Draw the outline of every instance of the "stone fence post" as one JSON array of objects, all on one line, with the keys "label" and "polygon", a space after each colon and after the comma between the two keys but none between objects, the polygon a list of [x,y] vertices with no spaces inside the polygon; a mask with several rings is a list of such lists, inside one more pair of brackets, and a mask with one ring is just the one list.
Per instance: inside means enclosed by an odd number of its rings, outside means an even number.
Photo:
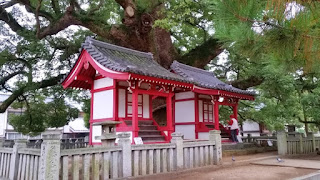
[{"label": "stone fence post", "polygon": [[309,132],[307,135],[307,138],[312,140],[312,151],[315,152],[316,150],[316,145],[315,138],[313,132]]},{"label": "stone fence post", "polygon": [[277,134],[277,140],[278,154],[281,155],[286,155],[287,153],[287,136],[285,131],[278,131]]},{"label": "stone fence post", "polygon": [[171,134],[172,140],[171,138],[171,143],[174,143],[176,146],[176,148],[174,152],[174,161],[176,164],[176,170],[180,170],[184,168],[184,164],[183,149],[183,134],[178,132],[175,132]]},{"label": "stone fence post", "polygon": [[123,147],[122,148],[122,168],[123,176],[124,178],[132,176],[132,157],[131,144],[130,133],[121,133],[117,135],[119,140],[118,141],[119,146]]},{"label": "stone fence post", "polygon": [[213,141],[215,142],[215,146],[213,150],[213,156],[214,164],[216,165],[220,165],[222,161],[222,153],[221,136],[221,131],[219,130],[213,130],[209,131],[209,141]]},{"label": "stone fence post", "polygon": [[0,148],[3,147],[5,140],[5,138],[4,137],[0,137]]},{"label": "stone fence post", "polygon": [[252,139],[252,135],[251,134],[247,134],[248,143],[251,143]]},{"label": "stone fence post", "polygon": [[38,179],[41,180],[55,180],[59,179],[60,156],[60,149],[61,131],[47,131],[42,134],[43,140],[42,144],[41,145],[41,150],[39,166],[39,170]]},{"label": "stone fence post", "polygon": [[12,153],[11,158],[10,166],[9,177],[10,180],[14,180],[17,179],[18,171],[19,161],[19,157],[18,150],[22,148],[26,148],[27,139],[18,139],[16,141],[15,139],[15,144],[14,144]]}]

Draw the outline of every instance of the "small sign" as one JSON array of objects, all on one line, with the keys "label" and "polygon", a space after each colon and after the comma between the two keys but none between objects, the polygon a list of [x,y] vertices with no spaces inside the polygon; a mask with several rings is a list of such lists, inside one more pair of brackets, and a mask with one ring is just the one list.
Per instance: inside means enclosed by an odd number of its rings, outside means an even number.
[{"label": "small sign", "polygon": [[143,142],[141,138],[142,137],[135,137],[134,140],[135,144],[143,144]]},{"label": "small sign", "polygon": [[271,140],[267,140],[268,146],[273,146],[273,142]]}]

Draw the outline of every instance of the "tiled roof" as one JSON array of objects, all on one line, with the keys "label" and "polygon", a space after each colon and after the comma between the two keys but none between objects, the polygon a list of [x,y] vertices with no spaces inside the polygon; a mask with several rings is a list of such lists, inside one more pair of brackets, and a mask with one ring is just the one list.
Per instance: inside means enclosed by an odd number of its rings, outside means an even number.
[{"label": "tiled roof", "polygon": [[118,46],[100,41],[88,37],[82,45],[82,49],[84,49],[99,63],[105,67],[112,70],[119,72],[126,72],[153,77],[184,82],[188,82],[183,78],[178,75],[172,73],[168,70],[159,65],[153,58],[153,56],[151,53],[147,53],[134,50]]},{"label": "tiled roof", "polygon": [[174,61],[171,66],[171,69],[177,74],[190,81],[197,86],[200,87],[212,89],[223,90],[230,92],[233,92],[241,94],[251,95],[255,95],[255,93],[253,92],[248,91],[239,89],[232,86],[221,81],[211,72],[197,68],[180,63],[176,61]]}]

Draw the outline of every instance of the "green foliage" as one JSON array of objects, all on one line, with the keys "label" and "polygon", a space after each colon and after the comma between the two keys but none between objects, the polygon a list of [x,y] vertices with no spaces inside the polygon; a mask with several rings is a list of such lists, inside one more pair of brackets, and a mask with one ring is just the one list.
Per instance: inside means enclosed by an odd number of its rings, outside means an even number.
[{"label": "green foliage", "polygon": [[90,126],[89,119],[90,121],[91,106],[91,99],[85,99],[84,101],[83,99],[84,106],[83,104],[82,111],[84,112],[84,116],[83,118],[85,125],[85,127],[89,128]]},{"label": "green foliage", "polygon": [[22,133],[28,135],[34,136],[39,134],[47,128],[55,128],[60,127],[66,125],[70,121],[78,117],[79,111],[77,108],[73,108],[69,106],[65,103],[64,99],[60,98],[47,99],[50,102],[45,102],[45,97],[40,96],[30,98],[27,103],[23,102],[17,103],[12,107],[20,107],[23,111],[22,115],[13,115],[9,118],[9,122],[17,131]]}]

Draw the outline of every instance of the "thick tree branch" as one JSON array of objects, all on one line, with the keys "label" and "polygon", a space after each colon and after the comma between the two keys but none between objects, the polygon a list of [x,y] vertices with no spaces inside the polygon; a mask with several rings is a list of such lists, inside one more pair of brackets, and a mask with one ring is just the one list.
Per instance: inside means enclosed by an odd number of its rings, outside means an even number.
[{"label": "thick tree branch", "polygon": [[220,47],[223,45],[219,43],[217,39],[209,39],[209,40],[200,45],[193,49],[188,53],[180,57],[178,60],[179,61],[192,66],[200,68],[204,68],[210,61],[218,55],[224,50]]},{"label": "thick tree branch", "polygon": [[10,13],[7,12],[4,8],[0,6],[0,20],[1,20],[7,23],[11,29],[15,32],[25,30],[25,28],[20,25],[13,17]]},{"label": "thick tree branch", "polygon": [[243,80],[237,80],[229,83],[231,84],[231,85],[240,89],[245,90],[251,87],[253,87],[261,84],[262,82],[263,84],[264,78],[255,76],[252,76],[248,78]]},{"label": "thick tree branch", "polygon": [[24,74],[28,73],[22,70],[20,71],[18,71],[10,74],[6,76],[1,78],[0,81],[0,85],[3,86],[4,86],[6,82],[15,76],[19,74]]},{"label": "thick tree branch", "polygon": [[57,85],[62,78],[63,78],[65,74],[60,74],[59,76],[53,77],[49,79],[44,80],[40,82],[37,82],[30,84],[25,85],[14,91],[12,93],[5,101],[4,100],[0,106],[0,113],[4,113],[9,106],[20,96],[24,94],[24,93],[32,90],[36,90],[52,86]]},{"label": "thick tree branch", "polygon": [[74,6],[70,5],[67,9],[63,16],[60,19],[53,23],[50,23],[50,25],[46,27],[41,29],[41,32],[38,33],[37,36],[39,39],[43,39],[45,37],[49,35],[53,35],[63,30],[71,25],[82,25],[82,22],[78,20],[74,15],[73,17],[74,10]]}]

